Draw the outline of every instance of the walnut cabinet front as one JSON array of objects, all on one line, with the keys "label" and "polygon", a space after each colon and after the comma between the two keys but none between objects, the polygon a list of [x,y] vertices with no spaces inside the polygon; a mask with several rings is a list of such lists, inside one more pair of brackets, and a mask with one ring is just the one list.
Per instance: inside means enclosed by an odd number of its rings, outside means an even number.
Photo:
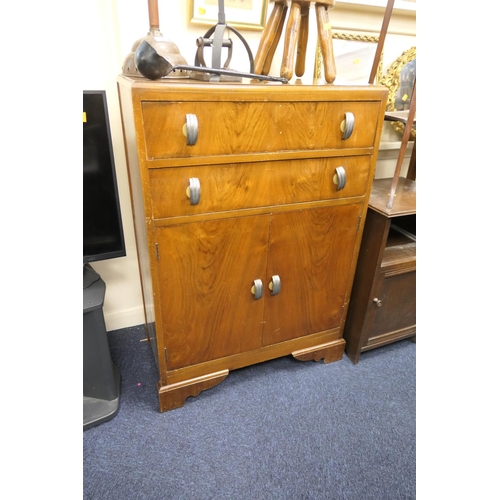
[{"label": "walnut cabinet front", "polygon": [[159,370],[158,392],[161,412],[182,406],[186,399],[221,382],[231,370],[292,353],[296,359],[334,361],[342,357],[346,343],[342,337],[383,120],[387,92],[382,86],[338,87],[330,85],[206,84],[185,80],[153,82],[119,76],[119,88],[148,335]]}]

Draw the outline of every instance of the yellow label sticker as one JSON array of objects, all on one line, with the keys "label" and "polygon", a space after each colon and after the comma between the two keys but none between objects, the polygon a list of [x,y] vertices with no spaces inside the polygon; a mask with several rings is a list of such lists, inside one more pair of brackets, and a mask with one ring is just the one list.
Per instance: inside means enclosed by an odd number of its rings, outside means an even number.
[{"label": "yellow label sticker", "polygon": [[202,7],[199,7],[198,10],[200,15],[205,15],[206,13],[206,9]]},{"label": "yellow label sticker", "polygon": [[403,101],[406,101],[408,99],[408,95],[406,93],[402,98]]},{"label": "yellow label sticker", "polygon": [[353,64],[359,64],[360,62],[361,61],[357,58],[358,59],[354,59]]},{"label": "yellow label sticker", "polygon": [[86,123],[87,121],[87,119],[86,112],[83,112],[83,123]]}]

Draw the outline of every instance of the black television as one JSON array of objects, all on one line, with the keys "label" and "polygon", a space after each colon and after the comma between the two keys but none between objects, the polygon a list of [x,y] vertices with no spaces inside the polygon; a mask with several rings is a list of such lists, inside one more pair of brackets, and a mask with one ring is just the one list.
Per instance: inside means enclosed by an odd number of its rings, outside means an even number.
[{"label": "black television", "polygon": [[126,256],[126,252],[117,184],[106,96],[106,91],[83,91],[83,260],[84,268],[91,262]]},{"label": "black television", "polygon": [[126,255],[113,152],[106,96],[105,91],[83,91],[83,430],[111,419],[115,416],[119,408],[121,376],[111,357],[103,312],[103,308],[106,285],[97,272],[92,268],[90,263],[118,257]]}]

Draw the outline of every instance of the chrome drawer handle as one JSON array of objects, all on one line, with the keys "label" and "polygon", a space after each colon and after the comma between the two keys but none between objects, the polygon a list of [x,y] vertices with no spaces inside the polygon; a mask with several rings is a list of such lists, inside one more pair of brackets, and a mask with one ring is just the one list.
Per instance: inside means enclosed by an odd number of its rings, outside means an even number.
[{"label": "chrome drawer handle", "polygon": [[195,145],[197,141],[198,135],[198,122],[197,118],[195,114],[186,114],[186,123],[183,128],[183,132],[187,139],[187,145]]},{"label": "chrome drawer handle", "polygon": [[271,281],[269,284],[269,288],[271,291],[271,295],[276,295],[280,293],[281,287],[281,283],[279,275],[273,275]]},{"label": "chrome drawer handle", "polygon": [[186,194],[189,199],[190,197],[190,204],[192,205],[196,205],[199,203],[200,199],[201,191],[201,187],[200,182],[198,178],[190,178],[189,181],[189,185],[186,190]]},{"label": "chrome drawer handle", "polygon": [[345,118],[342,122],[340,128],[343,134],[342,137],[343,141],[344,140],[348,139],[352,134],[354,127],[354,122],[355,122],[353,113],[351,112],[346,112],[345,114]]},{"label": "chrome drawer handle", "polygon": [[382,301],[380,299],[376,298],[374,298],[373,301],[377,306],[378,307],[382,307]]},{"label": "chrome drawer handle", "polygon": [[251,289],[251,293],[254,295],[254,299],[256,300],[261,298],[263,294],[263,284],[261,280],[257,279],[258,280],[254,280],[254,284]]},{"label": "chrome drawer handle", "polygon": [[337,185],[337,190],[340,190],[344,188],[346,184],[346,173],[344,167],[340,166],[335,169],[335,173],[333,177],[333,183]]}]

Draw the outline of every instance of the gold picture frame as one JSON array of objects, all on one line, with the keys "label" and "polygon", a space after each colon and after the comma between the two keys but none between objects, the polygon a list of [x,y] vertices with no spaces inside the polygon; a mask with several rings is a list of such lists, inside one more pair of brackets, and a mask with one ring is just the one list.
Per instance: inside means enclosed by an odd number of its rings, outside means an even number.
[{"label": "gold picture frame", "polygon": [[[387,111],[401,111],[409,107],[410,100],[416,72],[416,47],[414,46],[403,52],[390,66],[384,76],[380,79],[379,83],[387,87],[389,91],[387,106]],[[404,125],[399,122],[391,122],[396,131],[403,133],[404,129]],[[411,137],[415,138],[416,134],[416,130],[412,128]]]},{"label": "gold picture frame", "polygon": [[[336,80],[351,84],[361,83],[364,84],[368,83],[379,39],[379,36],[365,35],[350,33],[332,32],[334,58],[337,71]],[[318,40],[316,52],[314,71],[314,79],[321,79],[323,76],[323,62],[320,48]],[[383,56],[382,52],[377,70],[376,82],[382,77]]]},{"label": "gold picture frame", "polygon": [[[268,0],[224,0],[224,11],[226,23],[233,28],[251,30],[263,30],[267,19],[267,14]],[[217,24],[219,11],[218,4],[218,0],[189,0],[189,22],[193,24],[212,26]]]}]

